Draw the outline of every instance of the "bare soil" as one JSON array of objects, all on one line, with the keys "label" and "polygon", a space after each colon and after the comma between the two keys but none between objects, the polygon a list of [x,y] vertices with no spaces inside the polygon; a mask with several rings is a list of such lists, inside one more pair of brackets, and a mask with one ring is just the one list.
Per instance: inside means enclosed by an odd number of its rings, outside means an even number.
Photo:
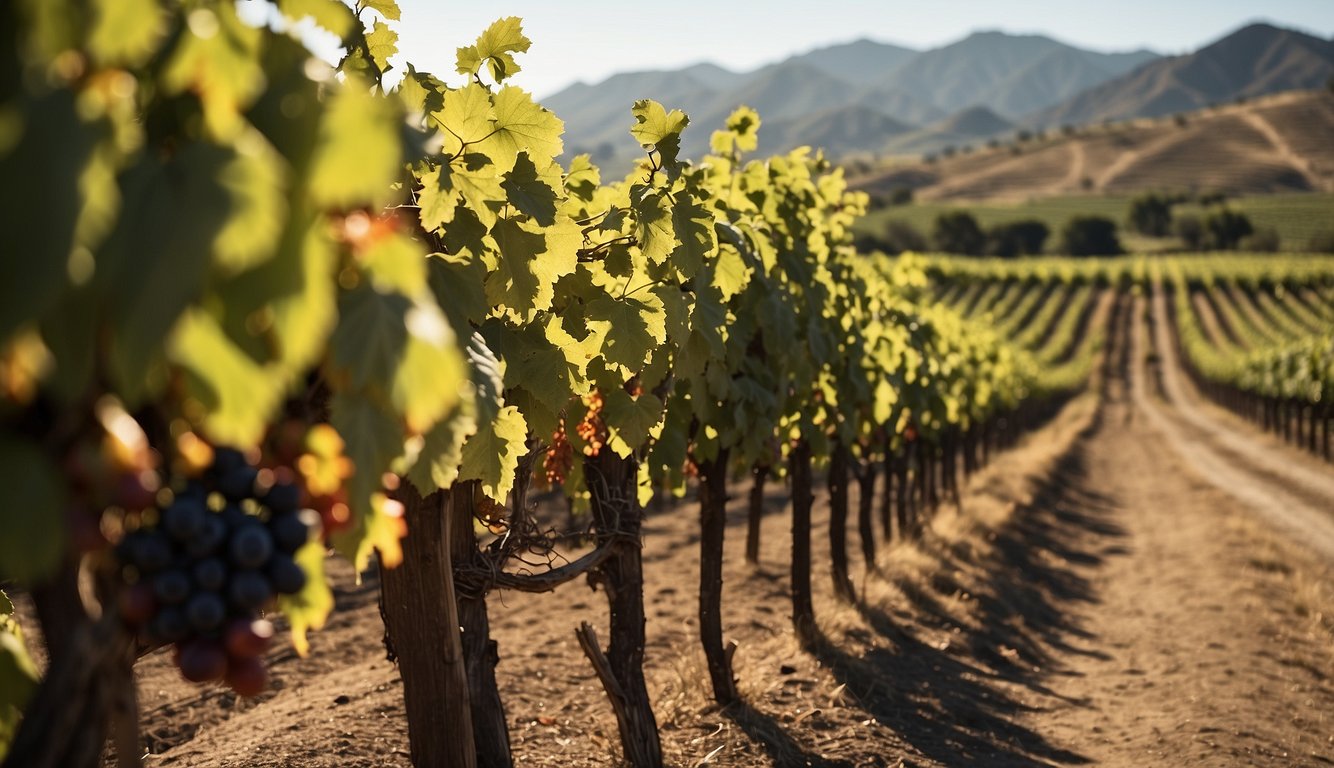
[{"label": "bare soil", "polygon": [[[1334,556],[1321,542],[1334,520],[1329,471],[1194,399],[1160,333],[1152,357],[1144,304],[1125,299],[1109,344],[1110,376],[968,482],[961,509],[945,508],[921,543],[880,547],[878,572],[855,570],[859,604],[838,603],[829,585],[823,499],[816,507],[816,610],[823,642],[813,655],[798,651],[789,620],[787,498],[782,487],[771,488],[759,568],[743,563],[745,493],[738,486],[730,505],[723,613],[727,638],[739,642],[736,667],[745,704],[722,712],[712,704],[697,635],[698,511],[686,501],[650,512],[645,541],[649,644],[647,674],[669,765],[784,766],[1323,766],[1334,765]],[[270,656],[275,689],[253,701],[181,681],[165,653],[143,659],[137,670],[150,766],[409,766],[399,672],[385,658],[374,573],[358,586],[344,567],[339,572],[338,609],[305,660],[282,648]],[[519,766],[616,766],[619,752],[612,712],[573,636],[581,620],[605,627],[605,596],[577,583],[550,595],[495,594],[489,603],[501,657],[498,673]]]}]

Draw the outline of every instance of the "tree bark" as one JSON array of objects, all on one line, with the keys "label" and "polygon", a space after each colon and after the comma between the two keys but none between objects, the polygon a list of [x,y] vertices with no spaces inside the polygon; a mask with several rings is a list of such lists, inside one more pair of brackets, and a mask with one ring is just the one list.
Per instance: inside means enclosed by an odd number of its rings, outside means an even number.
[{"label": "tree bark", "polygon": [[[604,689],[613,703],[625,761],[635,768],[660,768],[663,763],[659,734],[643,672],[646,639],[641,537],[644,512],[638,501],[637,484],[637,463],[634,457],[622,458],[605,447],[598,455],[585,461],[596,541],[599,547],[615,547],[614,553],[590,575],[590,579],[605,590],[610,610],[610,642],[605,654],[606,673],[614,680],[615,686],[603,679]],[[598,668],[596,636],[589,627],[580,636],[591,662]]]},{"label": "tree bark", "polygon": [[804,648],[809,650],[815,646],[817,637],[811,587],[811,509],[813,502],[811,478],[811,450],[806,440],[799,440],[793,447],[789,457],[789,472],[792,483],[792,549],[791,582],[794,630],[799,643]]},{"label": "tree bark", "polygon": [[757,464],[752,469],[752,485],[749,496],[747,533],[745,561],[752,565],[758,565],[761,534],[761,523],[764,510],[764,497],[765,485],[770,473],[770,466]]},{"label": "tree bark", "polygon": [[[21,723],[3,763],[6,768],[94,768],[102,765],[102,756],[113,718],[136,718],[132,665],[137,654],[134,639],[123,627],[112,598],[106,600],[106,611],[96,620],[85,611],[78,587],[78,565],[70,560],[48,582],[36,586],[32,593],[49,659],[42,681],[26,706]],[[117,754],[121,765],[139,765],[137,744],[133,754]]]},{"label": "tree bark", "polygon": [[[497,642],[490,637],[485,584],[470,585],[456,574],[456,592],[462,647],[467,675],[471,707],[473,736],[478,768],[512,768],[513,764],[506,715],[496,680],[495,669],[499,659]],[[477,480],[455,485],[450,494],[452,508],[447,517],[449,548],[455,571],[474,563],[479,557],[473,525],[476,513],[476,494],[480,493]]]},{"label": "tree bark", "polygon": [[451,556],[451,528],[445,524],[450,494],[439,490],[424,499],[406,482],[397,490],[397,498],[404,504],[408,533],[403,542],[404,559],[399,567],[381,571],[381,597],[388,642],[397,658],[403,684],[413,765],[446,768],[476,768],[477,764],[467,671],[463,651]]},{"label": "tree bark", "polygon": [[841,442],[835,441],[832,451],[827,483],[830,500],[829,539],[831,562],[831,574],[835,596],[846,602],[856,602],[855,590],[849,576],[847,548],[847,521],[849,510],[848,467],[848,451]]}]

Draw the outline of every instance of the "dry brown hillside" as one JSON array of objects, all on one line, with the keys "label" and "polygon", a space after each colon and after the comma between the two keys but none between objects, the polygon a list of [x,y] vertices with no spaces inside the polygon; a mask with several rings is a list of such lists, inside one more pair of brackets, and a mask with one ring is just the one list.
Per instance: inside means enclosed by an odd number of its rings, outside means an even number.
[{"label": "dry brown hillside", "polygon": [[1334,93],[1302,90],[1165,118],[1147,119],[1049,132],[1045,137],[1020,144],[981,149],[928,163],[921,160],[896,161],[854,179],[854,185],[873,193],[888,193],[899,187],[914,187],[917,199],[1013,199],[1083,193],[1123,193],[1146,189],[1219,190],[1235,194],[1292,191],[1334,191]]}]

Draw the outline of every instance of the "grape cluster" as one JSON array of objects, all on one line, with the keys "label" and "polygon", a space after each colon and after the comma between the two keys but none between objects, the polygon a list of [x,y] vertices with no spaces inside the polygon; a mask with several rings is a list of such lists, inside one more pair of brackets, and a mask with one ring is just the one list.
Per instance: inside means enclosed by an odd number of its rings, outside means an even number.
[{"label": "grape cluster", "polygon": [[549,488],[565,482],[572,467],[573,455],[573,449],[568,439],[563,419],[553,433],[551,443],[547,449],[543,458],[543,470],[546,483]]},{"label": "grape cluster", "polygon": [[175,645],[177,663],[184,677],[194,683],[223,679],[241,695],[257,695],[268,681],[261,659],[273,636],[273,626],[261,616],[277,595],[298,593],[308,578],[294,558],[300,548],[319,534],[319,514],[301,507],[302,492],[287,470],[261,470],[249,464],[242,453],[229,449],[217,449],[211,466],[177,492],[164,498],[156,522],[127,533],[118,550],[128,585],[121,598],[122,617],[152,645]]},{"label": "grape cluster", "polygon": [[596,457],[605,443],[607,432],[601,416],[603,405],[603,397],[599,391],[595,390],[583,399],[587,407],[586,415],[576,427],[576,432],[583,442],[583,454],[588,457]]}]

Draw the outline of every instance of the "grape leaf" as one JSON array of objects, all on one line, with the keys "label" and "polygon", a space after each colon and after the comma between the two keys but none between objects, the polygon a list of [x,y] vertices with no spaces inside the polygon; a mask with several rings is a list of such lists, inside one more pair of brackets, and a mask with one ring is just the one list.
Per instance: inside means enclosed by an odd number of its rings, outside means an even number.
[{"label": "grape leaf", "polygon": [[653,264],[662,264],[679,245],[674,227],[673,212],[670,196],[665,193],[652,192],[644,195],[637,201],[631,203],[636,216],[636,237],[645,257]]},{"label": "grape leaf", "polygon": [[502,166],[514,160],[520,152],[526,150],[536,165],[545,165],[562,153],[564,123],[549,111],[536,104],[528,93],[514,86],[506,86],[495,95],[493,102],[494,118],[493,133],[484,143],[484,151]]},{"label": "grape leaf", "polygon": [[331,354],[334,366],[348,376],[352,387],[358,389],[365,387],[376,377],[387,377],[397,366],[407,341],[408,333],[404,320],[411,305],[410,299],[396,294],[382,294],[364,283],[343,293],[339,300],[338,323],[330,340]]},{"label": "grape leaf", "polygon": [[371,31],[365,35],[368,52],[375,67],[382,73],[386,73],[393,68],[389,63],[389,59],[398,53],[397,43],[398,35],[384,23],[376,20]]},{"label": "grape leaf", "polygon": [[536,168],[525,150],[517,156],[513,169],[503,175],[501,186],[506,191],[508,202],[521,212],[532,217],[541,226],[552,226],[556,212],[556,191],[538,177]]},{"label": "grape leaf", "polygon": [[396,0],[360,0],[360,6],[375,11],[387,19],[392,21],[396,21],[400,20],[400,10]]},{"label": "grape leaf", "polygon": [[496,126],[491,94],[486,88],[475,83],[469,83],[461,88],[444,92],[441,109],[430,114],[432,119],[440,131],[443,142],[441,152],[451,158],[459,155],[468,147],[479,143],[490,137]]},{"label": "grape leaf", "polygon": [[680,195],[672,207],[672,225],[677,245],[672,251],[670,257],[679,279],[683,281],[689,280],[718,249],[718,242],[714,227],[713,217],[708,210],[688,195]]},{"label": "grape leaf", "polygon": [[431,301],[417,301],[408,310],[403,320],[408,330],[407,343],[392,379],[391,400],[397,411],[402,414],[410,434],[420,434],[428,430],[460,399],[467,377],[463,359],[456,345],[454,333],[440,309]]},{"label": "grape leaf", "polygon": [[641,100],[634,103],[631,111],[636,121],[629,131],[645,150],[657,150],[662,166],[676,163],[680,147],[681,134],[689,123],[689,118],[677,108],[668,113],[661,104],[652,100]]},{"label": "grape leaf", "polygon": [[346,442],[345,455],[353,462],[354,473],[348,480],[348,503],[352,513],[353,526],[334,535],[333,542],[340,553],[352,560],[358,574],[365,570],[372,550],[379,549],[387,565],[397,556],[401,559],[397,536],[391,523],[384,519],[384,495],[380,493],[383,475],[404,452],[403,433],[396,416],[363,395],[338,392],[331,400],[331,424]]},{"label": "grape leaf", "polygon": [[88,51],[99,63],[105,65],[125,65],[131,67],[141,64],[155,51],[162,37],[167,31],[166,16],[161,5],[155,0],[96,0],[93,4],[92,23],[88,39]]},{"label": "grape leaf", "polygon": [[496,267],[486,280],[486,294],[492,305],[502,306],[523,317],[530,317],[534,312],[549,309],[553,301],[555,284],[560,277],[573,271],[577,265],[577,254],[572,250],[549,250],[546,236],[515,220],[505,219],[499,221],[490,232],[500,252]]},{"label": "grape leaf", "polygon": [[512,53],[528,52],[531,42],[522,32],[521,21],[518,17],[506,17],[498,20],[479,36],[474,45],[457,49],[457,71],[462,74],[476,75],[483,64],[487,66],[493,80],[498,84],[521,70]]},{"label": "grape leaf", "polygon": [[309,651],[308,631],[321,629],[334,607],[334,599],[324,572],[325,547],[320,542],[308,542],[296,552],[294,559],[307,576],[304,588],[294,595],[279,595],[278,608],[288,619],[294,648],[300,656],[305,657]]},{"label": "grape leaf", "polygon": [[331,99],[320,125],[309,182],[310,195],[317,204],[337,209],[347,209],[365,205],[382,205],[394,197],[394,187],[402,168],[402,148],[399,136],[402,106],[388,98],[372,94],[367,86],[350,77]]},{"label": "grape leaf", "polygon": [[479,480],[484,494],[492,500],[503,502],[512,488],[519,459],[527,449],[525,443],[528,433],[526,421],[518,409],[512,406],[506,406],[499,411],[494,420],[480,425],[476,434],[468,438],[463,447],[459,480]]},{"label": "grape leaf", "polygon": [[311,18],[315,24],[330,32],[341,39],[347,38],[357,20],[350,8],[337,0],[278,0],[278,8],[287,18],[298,22],[305,18]]},{"label": "grape leaf", "polygon": [[418,192],[419,219],[424,230],[435,231],[453,220],[458,205],[462,200],[462,196],[451,180],[452,168],[448,163],[433,168],[420,176],[421,187]]},{"label": "grape leaf", "polygon": [[422,495],[428,495],[436,490],[451,487],[457,479],[462,457],[462,447],[467,437],[475,433],[477,427],[472,399],[463,399],[447,417],[439,420],[424,436],[421,447],[407,475],[408,481],[412,483]]},{"label": "grape leaf", "polygon": [[626,458],[647,442],[652,431],[663,421],[663,403],[658,397],[646,392],[635,398],[622,389],[614,389],[604,395],[602,418],[608,430],[608,444],[621,458]]},{"label": "grape leaf", "polygon": [[642,291],[637,294],[617,299],[605,294],[595,299],[587,305],[588,326],[602,335],[603,341],[602,356],[610,363],[636,371],[647,361],[654,348],[666,341],[666,313],[661,301],[652,292]]},{"label": "grape leaf", "polygon": [[237,17],[234,5],[214,4],[207,7],[200,7],[189,13],[186,33],[181,35],[162,72],[161,80],[165,95],[193,92],[198,95],[203,105],[206,123],[215,137],[233,134],[241,123],[240,113],[263,91],[266,80],[258,54],[264,38],[261,30],[246,24]]}]

